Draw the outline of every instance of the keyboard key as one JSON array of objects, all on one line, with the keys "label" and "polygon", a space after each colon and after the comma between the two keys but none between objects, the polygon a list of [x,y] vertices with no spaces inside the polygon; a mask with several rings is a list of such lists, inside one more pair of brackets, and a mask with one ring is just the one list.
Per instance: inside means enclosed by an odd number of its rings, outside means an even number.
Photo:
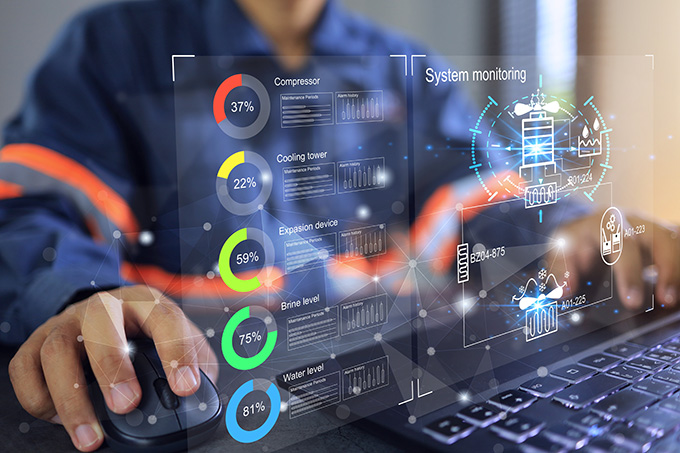
[{"label": "keyboard key", "polygon": [[655,395],[662,396],[667,396],[669,395],[678,389],[678,386],[667,382],[662,382],[654,379],[650,377],[639,382],[633,385],[634,389],[651,393]]},{"label": "keyboard key", "polygon": [[620,423],[612,427],[607,437],[616,444],[632,449],[632,450],[646,452],[651,447],[652,443],[656,438],[648,433],[644,428],[634,426],[630,426]]},{"label": "keyboard key", "polygon": [[659,360],[668,363],[677,363],[680,359],[680,353],[677,352],[667,351],[663,349],[655,349],[645,354],[645,357],[650,358],[655,360]]},{"label": "keyboard key", "polygon": [[504,410],[511,412],[516,412],[531,405],[537,398],[524,391],[516,390],[511,390],[497,394],[488,401],[488,402]]},{"label": "keyboard key", "polygon": [[625,365],[619,365],[607,371],[607,374],[624,379],[630,382],[633,382],[641,380],[648,375],[642,370]]},{"label": "keyboard key", "polygon": [[667,369],[659,372],[652,377],[657,380],[667,382],[673,384],[680,385],[680,371],[671,369]]},{"label": "keyboard key", "polygon": [[532,437],[524,441],[520,446],[521,451],[527,453],[565,453],[569,450],[561,444],[557,444],[539,434],[538,436]]},{"label": "keyboard key", "polygon": [[662,437],[676,429],[680,424],[680,414],[661,409],[657,406],[636,413],[631,418],[634,425],[646,430],[651,436]]},{"label": "keyboard key", "polygon": [[505,419],[500,421],[493,425],[492,424],[490,429],[503,438],[516,443],[523,443],[527,438],[537,435],[545,424],[518,414],[511,414]]},{"label": "keyboard key", "polygon": [[487,404],[484,403],[480,404],[474,404],[467,407],[458,412],[457,416],[479,427],[485,427],[501,419],[503,412]]},{"label": "keyboard key", "polygon": [[552,399],[570,408],[579,409],[583,408],[619,389],[627,385],[626,381],[608,375],[600,374],[587,380],[571,386],[557,393]]},{"label": "keyboard key", "polygon": [[656,406],[676,413],[680,413],[680,395],[676,395],[662,400]]},{"label": "keyboard key", "polygon": [[582,411],[568,418],[567,423],[577,428],[592,437],[595,437],[599,436],[607,430],[612,423],[598,415],[588,412]]},{"label": "keyboard key", "polygon": [[583,359],[579,361],[580,364],[597,369],[599,371],[605,371],[617,365],[621,362],[622,359],[611,356],[603,354],[594,354]]},{"label": "keyboard key", "polygon": [[636,357],[640,355],[645,351],[644,347],[638,345],[627,343],[617,345],[613,346],[605,350],[604,352],[624,359],[628,359]]},{"label": "keyboard key", "polygon": [[649,453],[677,453],[680,449],[680,440],[676,439],[672,436],[670,436],[657,443],[655,443]]},{"label": "keyboard key", "polygon": [[423,431],[442,443],[451,444],[471,434],[475,427],[471,424],[455,416],[449,416],[436,421],[426,426]]},{"label": "keyboard key", "polygon": [[673,340],[673,341],[663,344],[662,347],[666,350],[667,350],[680,353],[680,344],[677,340]]},{"label": "keyboard key", "polygon": [[589,439],[588,435],[585,432],[566,424],[558,424],[550,427],[541,434],[552,441],[558,443],[571,450],[576,450],[581,448],[587,444]]},{"label": "keyboard key", "polygon": [[632,453],[632,450],[626,446],[620,445],[615,443],[610,439],[600,438],[594,440],[590,442],[587,449],[588,453]]},{"label": "keyboard key", "polygon": [[656,401],[656,397],[651,395],[629,389],[626,389],[613,394],[596,403],[590,410],[608,419],[621,420],[625,419],[626,417],[639,409],[649,406]]},{"label": "keyboard key", "polygon": [[520,386],[521,389],[539,398],[547,398],[551,396],[555,393],[565,388],[568,384],[563,380],[548,376],[544,377],[538,377],[526,382]]},{"label": "keyboard key", "polygon": [[627,365],[638,368],[644,370],[648,372],[655,372],[661,369],[666,366],[665,362],[644,357],[640,357],[633,359],[626,362]]},{"label": "keyboard key", "polygon": [[595,374],[595,371],[591,368],[576,364],[568,365],[569,366],[562,367],[550,373],[554,376],[559,378],[564,379],[572,383],[576,383],[586,379],[590,377]]}]

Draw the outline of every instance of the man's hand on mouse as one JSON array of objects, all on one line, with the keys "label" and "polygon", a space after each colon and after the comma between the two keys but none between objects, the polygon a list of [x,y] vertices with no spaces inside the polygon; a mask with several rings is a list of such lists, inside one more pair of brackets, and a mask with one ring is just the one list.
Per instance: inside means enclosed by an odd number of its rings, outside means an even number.
[{"label": "man's hand on mouse", "polygon": [[217,359],[202,333],[184,314],[179,306],[155,289],[144,286],[132,286],[98,293],[82,301],[71,305],[38,328],[21,347],[10,363],[9,374],[17,397],[22,406],[35,417],[64,425],[76,447],[82,451],[93,451],[103,443],[103,434],[89,397],[82,364],[83,357],[87,357],[108,406],[115,413],[124,414],[134,409],[140,402],[142,392],[130,359],[127,339],[142,334],[153,339],[173,393],[184,397],[195,392],[200,384],[199,366],[215,382],[218,372]]},{"label": "man's hand on mouse", "polygon": [[[653,268],[649,267],[647,271],[653,270],[654,275],[648,276],[655,279],[655,301],[666,307],[673,307],[677,305],[680,288],[680,228],[632,215],[626,215],[624,221],[626,228],[644,226],[644,233],[625,237],[623,250],[620,259],[613,267],[617,292],[625,307],[632,310],[641,309],[647,302],[643,300],[645,280],[645,264],[651,257],[653,261]],[[563,226],[556,232],[555,237],[564,240],[564,262],[557,258],[555,249],[551,261],[559,273],[568,270],[570,274],[570,281],[574,287],[586,280],[596,267],[604,265],[600,256],[600,215],[593,215],[572,222]]]}]

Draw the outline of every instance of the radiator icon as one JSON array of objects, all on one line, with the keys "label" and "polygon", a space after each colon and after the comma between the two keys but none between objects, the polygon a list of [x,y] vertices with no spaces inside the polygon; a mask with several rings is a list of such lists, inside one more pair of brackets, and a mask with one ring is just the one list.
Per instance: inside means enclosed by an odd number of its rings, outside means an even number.
[{"label": "radiator icon", "polygon": [[526,342],[531,341],[557,331],[558,329],[558,323],[557,316],[558,310],[557,301],[553,301],[547,304],[534,304],[534,306],[526,311],[526,328],[525,326]]}]

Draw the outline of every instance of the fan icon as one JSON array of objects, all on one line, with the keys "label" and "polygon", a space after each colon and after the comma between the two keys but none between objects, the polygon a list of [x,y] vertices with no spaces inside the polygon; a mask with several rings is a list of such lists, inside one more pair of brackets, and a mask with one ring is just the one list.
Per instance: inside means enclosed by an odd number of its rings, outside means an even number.
[{"label": "fan icon", "polygon": [[547,276],[547,272],[546,269],[541,269],[539,272],[538,277],[539,275],[539,279],[544,280],[545,280]]}]

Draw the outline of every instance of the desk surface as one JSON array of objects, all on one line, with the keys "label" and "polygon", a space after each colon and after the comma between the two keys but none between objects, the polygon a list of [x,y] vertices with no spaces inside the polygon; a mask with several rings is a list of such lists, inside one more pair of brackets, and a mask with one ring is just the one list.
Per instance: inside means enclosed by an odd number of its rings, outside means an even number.
[{"label": "desk surface", "polygon": [[[72,445],[69,437],[63,428],[34,418],[23,410],[14,395],[9,378],[7,368],[15,349],[0,347],[0,408],[0,436],[2,443],[0,450],[7,451],[55,452],[64,451],[77,451]],[[310,423],[301,423],[299,427],[287,431],[288,439],[282,439],[288,447],[277,451],[289,453],[300,451],[327,451],[364,452],[368,453],[390,451],[403,451],[372,434],[354,425],[348,425],[326,431],[321,428],[322,424]],[[214,439],[196,448],[191,448],[192,452],[210,452],[239,451],[241,446],[228,439],[218,430]],[[244,449],[250,451],[273,451],[261,447]],[[107,446],[97,451],[111,451]]]}]

